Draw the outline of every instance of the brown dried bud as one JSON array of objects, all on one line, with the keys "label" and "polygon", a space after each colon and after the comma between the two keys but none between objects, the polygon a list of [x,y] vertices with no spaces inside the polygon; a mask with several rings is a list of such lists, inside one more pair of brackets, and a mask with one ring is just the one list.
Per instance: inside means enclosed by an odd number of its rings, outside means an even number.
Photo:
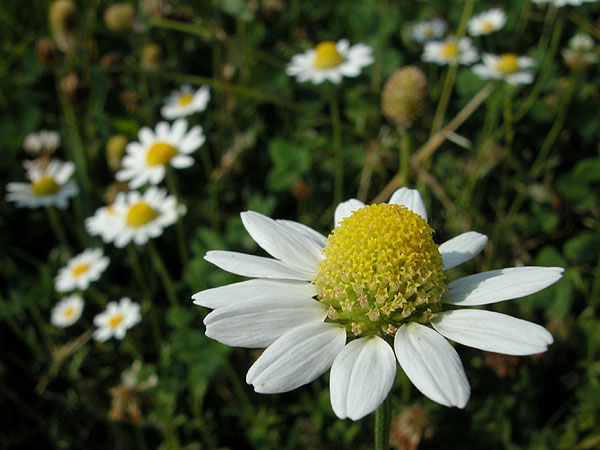
[{"label": "brown dried bud", "polygon": [[108,29],[117,32],[124,31],[128,31],[132,29],[134,24],[135,9],[130,3],[117,3],[110,6],[104,13],[104,21]]},{"label": "brown dried bud", "polygon": [[39,39],[36,43],[36,48],[39,60],[46,66],[53,66],[59,61],[60,57],[60,53],[58,48],[56,44],[52,39],[48,37],[44,37]]},{"label": "brown dried bud", "polygon": [[416,67],[409,66],[398,70],[392,74],[385,84],[382,95],[382,111],[386,118],[396,125],[407,128],[423,113],[426,94],[427,80],[422,71]]},{"label": "brown dried bud", "polygon": [[390,433],[390,446],[395,449],[400,450],[417,450],[420,442],[423,438],[429,438],[432,436],[434,429],[425,410],[418,404],[406,408],[402,413],[392,419]]}]

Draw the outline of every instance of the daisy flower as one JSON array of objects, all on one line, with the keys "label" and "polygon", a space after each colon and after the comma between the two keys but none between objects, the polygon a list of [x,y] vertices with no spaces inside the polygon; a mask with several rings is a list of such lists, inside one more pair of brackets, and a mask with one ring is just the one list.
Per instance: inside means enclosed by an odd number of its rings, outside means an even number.
[{"label": "daisy flower", "polygon": [[501,29],[506,24],[506,15],[502,9],[495,8],[483,12],[471,18],[468,23],[469,35],[476,36],[486,35]]},{"label": "daisy flower", "polygon": [[55,151],[61,143],[60,136],[56,131],[42,130],[37,132],[28,134],[25,139],[23,145],[25,151],[33,155],[44,153],[51,153]]},{"label": "daisy flower", "polygon": [[575,6],[579,6],[583,4],[584,3],[588,3],[595,2],[598,0],[532,0],[533,2],[538,4],[545,3],[552,3],[557,7],[561,7],[569,5]]},{"label": "daisy flower", "polygon": [[90,235],[99,235],[104,242],[112,242],[119,231],[118,226],[121,223],[117,215],[114,207],[111,205],[102,207],[96,210],[93,216],[90,217],[85,220],[85,225],[87,230]]},{"label": "daisy flower", "polygon": [[424,43],[433,40],[442,38],[447,28],[447,24],[444,20],[437,18],[430,21],[420,22],[411,26],[409,32],[412,39],[413,40],[419,43]]},{"label": "daisy flower", "polygon": [[179,119],[170,126],[167,122],[160,122],[156,125],[154,133],[149,127],[143,127],[138,134],[139,142],[131,142],[126,147],[126,153],[122,161],[122,169],[115,174],[118,181],[128,181],[131,189],[139,188],[146,183],[157,184],[164,179],[167,164],[178,169],[190,167],[194,161],[190,154],[197,150],[205,141],[201,126],[195,126],[187,132],[188,122],[184,119]]},{"label": "daisy flower", "polygon": [[78,194],[79,190],[76,184],[69,180],[75,169],[74,163],[68,162],[63,162],[56,160],[52,160],[45,166],[38,164],[26,164],[27,173],[30,183],[16,182],[7,184],[7,189],[8,193],[6,197],[7,201],[14,201],[20,207],[35,208],[45,206],[54,206],[60,209],[65,209],[68,205],[68,198]]},{"label": "daisy flower", "polygon": [[425,43],[424,52],[422,58],[424,62],[433,62],[440,65],[451,64],[461,64],[468,65],[473,63],[478,60],[478,52],[473,46],[470,38],[464,37],[457,41],[453,36],[443,41],[433,41]]},{"label": "daisy flower", "polygon": [[109,258],[103,255],[103,249],[86,249],[86,250],[68,261],[66,266],[60,269],[55,281],[55,288],[57,292],[67,292],[76,289],[83,291],[89,286],[90,282],[97,281],[108,265],[109,263]]},{"label": "daisy flower", "polygon": [[210,92],[208,86],[203,86],[194,92],[190,85],[185,84],[177,91],[172,91],[166,100],[166,104],[161,109],[161,114],[165,119],[172,120],[188,116],[194,113],[204,111],[210,99]]},{"label": "daisy flower", "polygon": [[[115,200],[111,207],[111,213],[115,216],[106,221],[106,210],[103,214],[106,222],[102,223],[100,219],[88,220],[86,224],[88,231],[93,235],[100,235],[104,242],[114,242],[115,246],[121,248],[132,241],[139,245],[145,244],[149,239],[160,236],[165,228],[175,223],[181,212],[177,205],[176,197],[167,195],[167,190],[154,187],[149,187],[143,194],[137,191],[121,192],[116,195]],[[113,227],[111,232],[107,227]]]},{"label": "daisy flower", "polygon": [[131,328],[141,320],[140,309],[140,305],[132,302],[130,298],[124,297],[118,302],[109,302],[105,311],[95,316],[93,322],[96,327],[98,327],[93,336],[97,340],[103,342],[114,336],[117,339],[122,339],[125,335],[127,330]]},{"label": "daisy flower", "polygon": [[593,51],[594,45],[594,41],[589,35],[582,33],[578,33],[569,40],[568,47],[562,50],[562,55],[567,65],[574,68],[582,68],[594,63],[598,62],[599,56]]},{"label": "daisy flower", "polygon": [[84,305],[82,297],[76,294],[74,294],[64,298],[56,304],[51,313],[51,322],[53,326],[60,328],[68,327],[76,322],[80,318]]},{"label": "daisy flower", "polygon": [[418,191],[402,188],[394,193],[389,203],[367,206],[355,199],[340,204],[335,211],[336,227],[327,238],[302,224],[286,220],[274,220],[255,212],[241,213],[242,222],[253,239],[275,259],[225,251],[209,251],[204,258],[224,270],[255,279],[199,292],[193,296],[196,304],[213,309],[205,318],[206,335],[226,345],[254,348],[268,347],[247,372],[246,380],[259,393],[279,393],[289,391],[312,381],[330,368],[330,397],[333,410],[338,417],[358,420],[376,409],[391,391],[397,370],[396,359],[414,385],[427,397],[443,405],[464,408],[470,396],[470,387],[458,354],[445,338],[486,351],[516,355],[536,354],[544,351],[553,340],[550,333],[538,325],[495,312],[473,309],[444,310],[445,305],[462,307],[488,304],[525,296],[543,289],[561,279],[563,268],[519,267],[489,271],[448,282],[445,271],[475,257],[487,244],[487,237],[476,232],[464,233],[438,246],[433,241],[433,229],[428,225],[425,206]]},{"label": "daisy flower", "polygon": [[291,62],[287,65],[286,72],[287,76],[295,76],[298,82],[310,81],[314,84],[319,84],[326,80],[339,84],[344,76],[349,77],[357,77],[363,68],[373,63],[372,48],[362,43],[350,46],[348,40],[342,39],[336,43],[332,41],[325,41],[318,44],[314,49],[310,49],[303,53],[294,55]]},{"label": "daisy flower", "polygon": [[535,66],[535,59],[528,57],[520,57],[511,53],[501,55],[483,54],[482,59],[483,63],[474,65],[472,69],[475,74],[484,79],[490,79],[503,80],[512,85],[529,84],[533,82],[533,75],[530,71],[522,70]]}]

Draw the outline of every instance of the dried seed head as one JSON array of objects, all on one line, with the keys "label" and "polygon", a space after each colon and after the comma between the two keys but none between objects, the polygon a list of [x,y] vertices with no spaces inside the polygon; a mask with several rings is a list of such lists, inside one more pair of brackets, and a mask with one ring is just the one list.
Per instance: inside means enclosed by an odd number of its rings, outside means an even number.
[{"label": "dried seed head", "polygon": [[402,127],[410,127],[413,122],[423,113],[427,86],[427,79],[421,70],[413,66],[409,66],[398,70],[392,74],[385,84],[382,96],[382,111],[386,118],[395,124]]}]

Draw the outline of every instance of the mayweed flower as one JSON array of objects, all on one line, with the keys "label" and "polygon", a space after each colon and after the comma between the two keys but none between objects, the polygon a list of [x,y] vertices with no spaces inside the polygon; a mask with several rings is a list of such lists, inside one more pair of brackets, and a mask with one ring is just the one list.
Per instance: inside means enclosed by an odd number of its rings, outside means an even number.
[{"label": "mayweed flower", "polygon": [[501,29],[506,24],[506,15],[502,9],[495,8],[483,12],[471,18],[468,23],[469,35],[476,36],[486,35]]},{"label": "mayweed flower", "polygon": [[45,166],[38,164],[24,164],[27,169],[27,176],[30,180],[30,183],[17,182],[12,183],[8,183],[6,187],[8,192],[6,196],[7,201],[15,201],[18,207],[36,208],[46,206],[54,206],[60,209],[65,209],[68,205],[68,198],[77,195],[79,190],[76,184],[69,180],[75,169],[73,162],[63,162],[56,160],[52,160]]},{"label": "mayweed flower", "polygon": [[464,37],[457,41],[453,36],[443,41],[433,41],[425,43],[424,52],[422,58],[424,62],[433,62],[440,65],[451,64],[459,64],[468,65],[473,63],[479,59],[477,50],[473,46],[470,38]]},{"label": "mayweed flower", "polygon": [[424,74],[419,68],[412,66],[408,66],[394,72],[386,82],[383,89],[382,96],[382,110],[384,115],[392,122],[401,127],[409,127],[413,121],[417,119],[425,109],[423,105],[427,94],[427,80]]},{"label": "mayweed flower", "polygon": [[92,336],[97,340],[103,342],[114,336],[117,339],[123,339],[128,329],[139,323],[141,319],[140,308],[139,304],[132,302],[130,298],[124,297],[118,302],[109,302],[105,311],[95,316],[93,322],[97,329]]},{"label": "mayweed flower", "polygon": [[185,84],[177,91],[173,91],[166,100],[165,104],[161,109],[161,115],[166,119],[171,120],[188,116],[194,113],[204,111],[210,99],[210,91],[208,86],[202,86],[194,92],[190,85]]},{"label": "mayweed flower", "polygon": [[442,38],[447,28],[447,24],[443,19],[435,18],[430,21],[420,22],[411,26],[409,32],[411,37],[415,42],[422,43]]},{"label": "mayweed flower", "polygon": [[538,4],[545,3],[552,3],[557,7],[561,7],[569,5],[574,6],[579,6],[583,4],[584,3],[588,3],[595,2],[598,0],[532,0],[533,2]]},{"label": "mayweed flower", "polygon": [[90,282],[97,281],[108,265],[109,263],[109,258],[103,255],[103,249],[86,249],[86,250],[68,261],[66,266],[60,269],[55,281],[55,288],[57,292],[68,292],[77,289],[83,291],[89,286]]},{"label": "mayweed flower", "polygon": [[535,59],[528,57],[520,57],[512,53],[500,55],[486,54],[482,56],[483,64],[477,64],[472,67],[473,72],[483,79],[490,79],[503,80],[512,85],[528,84],[532,83],[534,78],[531,72],[523,70],[535,66]]},{"label": "mayweed flower", "polygon": [[109,207],[97,211],[93,217],[86,220],[86,226],[89,233],[93,235],[100,235],[104,242],[114,242],[115,246],[121,248],[132,241],[139,245],[145,244],[149,239],[160,236],[165,228],[176,222],[181,211],[174,196],[167,195],[167,190],[154,187],[150,187],[142,194],[136,191],[121,192],[116,195],[114,203]]},{"label": "mayweed flower", "polygon": [[593,39],[588,35],[584,33],[578,33],[569,40],[568,47],[562,51],[562,55],[567,65],[572,68],[584,68],[591,64],[598,62],[599,58],[597,54],[593,52],[594,44]]},{"label": "mayweed flower", "polygon": [[24,140],[23,147],[26,152],[31,155],[37,155],[41,153],[51,154],[59,147],[61,141],[60,136],[56,131],[41,130],[37,132],[28,134]]},{"label": "mayweed flower", "polygon": [[197,150],[205,141],[201,126],[197,125],[187,131],[188,122],[184,119],[179,119],[170,126],[167,122],[158,122],[154,132],[148,127],[141,128],[138,135],[139,142],[132,142],[127,145],[126,150],[127,154],[123,157],[121,170],[116,173],[116,179],[120,181],[129,181],[130,188],[134,189],[140,187],[146,183],[157,184],[165,177],[167,165],[180,169],[192,166],[194,161],[190,154]]},{"label": "mayweed flower", "polygon": [[362,43],[350,46],[348,40],[342,39],[336,43],[332,41],[325,41],[318,44],[314,49],[310,49],[303,53],[294,55],[291,62],[287,65],[286,72],[287,76],[295,76],[298,82],[310,81],[314,84],[319,84],[326,80],[339,84],[344,76],[349,77],[357,77],[363,68],[373,63],[372,48]]},{"label": "mayweed flower", "polygon": [[76,322],[81,316],[84,305],[82,297],[76,294],[74,294],[64,298],[56,304],[51,313],[51,322],[53,326],[60,328],[68,327]]},{"label": "mayweed flower", "polygon": [[203,291],[194,295],[195,304],[215,309],[205,317],[206,335],[226,345],[266,349],[247,372],[246,380],[259,393],[279,393],[289,391],[312,381],[330,368],[330,397],[333,410],[338,417],[358,420],[376,409],[388,395],[396,375],[396,359],[412,383],[427,397],[443,405],[464,408],[470,396],[470,387],[458,354],[445,338],[482,350],[515,355],[536,354],[545,351],[553,340],[551,334],[541,326],[495,312],[473,309],[444,310],[443,305],[468,306],[483,305],[525,296],[541,290],[559,280],[564,269],[555,267],[518,267],[491,271],[465,277],[448,283],[445,271],[473,258],[487,244],[487,237],[476,232],[464,233],[438,246],[433,241],[433,229],[428,225],[425,206],[418,191],[402,188],[394,193],[389,204],[365,205],[356,199],[339,204],[335,213],[336,227],[327,238],[312,229],[293,221],[271,219],[255,212],[241,213],[242,222],[253,239],[275,259],[225,251],[209,251],[204,258],[224,270],[255,279]]}]

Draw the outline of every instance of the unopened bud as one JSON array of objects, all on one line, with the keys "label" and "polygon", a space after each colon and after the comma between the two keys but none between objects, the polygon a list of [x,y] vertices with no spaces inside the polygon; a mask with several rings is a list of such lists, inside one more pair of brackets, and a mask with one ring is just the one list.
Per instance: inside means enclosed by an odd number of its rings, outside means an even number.
[{"label": "unopened bud", "polygon": [[70,0],[56,0],[50,5],[49,14],[49,22],[53,37],[59,49],[65,53],[70,54],[74,52],[80,45],[80,17],[76,6],[74,2]]},{"label": "unopened bud", "polygon": [[127,137],[121,134],[118,134],[111,137],[108,141],[106,145],[105,151],[107,162],[111,169],[117,171],[120,167],[121,160],[125,152],[125,148],[128,142],[129,141]]},{"label": "unopened bud", "polygon": [[159,45],[154,43],[149,43],[144,46],[142,50],[141,61],[141,66],[146,69],[151,70],[157,69],[159,67],[161,56],[162,51]]},{"label": "unopened bud", "polygon": [[392,74],[385,84],[382,95],[382,110],[387,119],[399,126],[404,127],[410,127],[413,121],[417,119],[424,111],[424,100],[426,95],[427,81],[425,76],[421,70],[413,66],[409,66],[398,70]]},{"label": "unopened bud", "polygon": [[117,3],[110,6],[104,13],[104,21],[108,29],[116,32],[127,31],[133,29],[135,12],[133,5],[126,3]]}]

